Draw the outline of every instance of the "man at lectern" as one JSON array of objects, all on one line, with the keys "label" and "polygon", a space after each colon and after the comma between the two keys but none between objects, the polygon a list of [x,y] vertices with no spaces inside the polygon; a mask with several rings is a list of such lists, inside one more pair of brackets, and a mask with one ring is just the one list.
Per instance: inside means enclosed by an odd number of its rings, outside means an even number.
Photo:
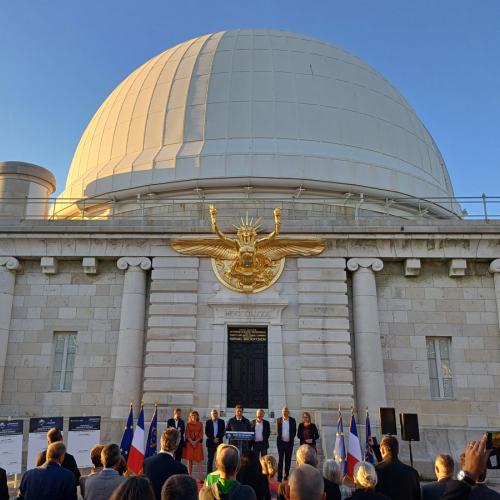
[{"label": "man at lectern", "polygon": [[[238,404],[235,408],[235,416],[228,420],[226,427],[226,432],[252,432],[251,424],[249,420],[242,415],[244,410],[242,406]],[[241,453],[245,452],[249,450],[249,445],[250,441],[246,440],[229,439],[229,443],[235,446],[239,449]]]}]

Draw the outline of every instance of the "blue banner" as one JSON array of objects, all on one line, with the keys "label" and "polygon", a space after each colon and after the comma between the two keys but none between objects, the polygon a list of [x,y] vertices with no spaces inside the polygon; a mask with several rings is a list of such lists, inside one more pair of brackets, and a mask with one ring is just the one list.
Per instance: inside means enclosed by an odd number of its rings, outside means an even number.
[{"label": "blue banner", "polygon": [[91,416],[87,417],[69,417],[69,431],[85,431],[96,430],[96,431],[100,430],[101,416]]},{"label": "blue banner", "polygon": [[0,420],[0,436],[23,434],[23,420]]},{"label": "blue banner", "polygon": [[39,417],[37,418],[30,418],[29,433],[47,433],[50,429],[55,427],[61,431],[63,431],[63,417]]}]

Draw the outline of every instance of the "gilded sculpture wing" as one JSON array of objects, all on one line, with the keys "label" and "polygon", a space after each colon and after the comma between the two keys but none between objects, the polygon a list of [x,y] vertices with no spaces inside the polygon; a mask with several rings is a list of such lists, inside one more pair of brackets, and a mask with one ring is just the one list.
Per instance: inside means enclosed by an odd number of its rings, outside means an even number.
[{"label": "gilded sculpture wing", "polygon": [[326,240],[310,238],[275,238],[271,240],[263,241],[257,246],[257,252],[261,253],[273,261],[278,260],[284,257],[293,255],[308,256],[319,254],[326,248]]},{"label": "gilded sculpture wing", "polygon": [[236,258],[238,254],[237,250],[236,243],[232,244],[233,242],[215,238],[195,238],[191,239],[176,239],[171,241],[171,245],[177,252],[188,255],[209,256],[219,259],[232,260]]}]

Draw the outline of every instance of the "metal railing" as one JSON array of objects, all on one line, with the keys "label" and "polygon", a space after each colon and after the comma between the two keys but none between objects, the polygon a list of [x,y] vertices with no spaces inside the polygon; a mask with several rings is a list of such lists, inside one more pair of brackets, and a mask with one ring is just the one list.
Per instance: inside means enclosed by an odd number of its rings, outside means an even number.
[{"label": "metal railing", "polygon": [[140,220],[149,221],[170,219],[175,220],[204,220],[208,218],[208,204],[216,204],[219,208],[219,218],[231,220],[247,212],[252,216],[269,216],[267,211],[279,206],[286,214],[288,220],[305,220],[318,217],[341,217],[357,221],[394,218],[400,218],[406,220],[472,220],[485,221],[500,220],[500,196],[456,197],[415,198],[407,197],[381,199],[359,194],[348,193],[344,196],[323,198],[302,196],[296,197],[270,198],[254,194],[243,197],[169,198],[151,195],[139,196],[132,199],[119,200],[104,197],[83,199],[55,198],[51,199],[25,198],[3,198],[0,203],[0,220],[14,219],[19,220]]}]

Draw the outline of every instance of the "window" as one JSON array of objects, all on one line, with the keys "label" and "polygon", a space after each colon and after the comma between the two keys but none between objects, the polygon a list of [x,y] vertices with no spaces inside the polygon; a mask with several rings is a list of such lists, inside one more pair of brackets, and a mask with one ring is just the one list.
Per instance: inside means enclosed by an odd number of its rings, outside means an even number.
[{"label": "window", "polygon": [[72,333],[56,333],[54,336],[54,359],[52,383],[52,391],[71,391],[76,351],[76,333]]},{"label": "window", "polygon": [[431,396],[434,399],[453,398],[452,374],[450,357],[451,345],[451,339],[446,337],[441,337],[437,338],[426,338]]}]

